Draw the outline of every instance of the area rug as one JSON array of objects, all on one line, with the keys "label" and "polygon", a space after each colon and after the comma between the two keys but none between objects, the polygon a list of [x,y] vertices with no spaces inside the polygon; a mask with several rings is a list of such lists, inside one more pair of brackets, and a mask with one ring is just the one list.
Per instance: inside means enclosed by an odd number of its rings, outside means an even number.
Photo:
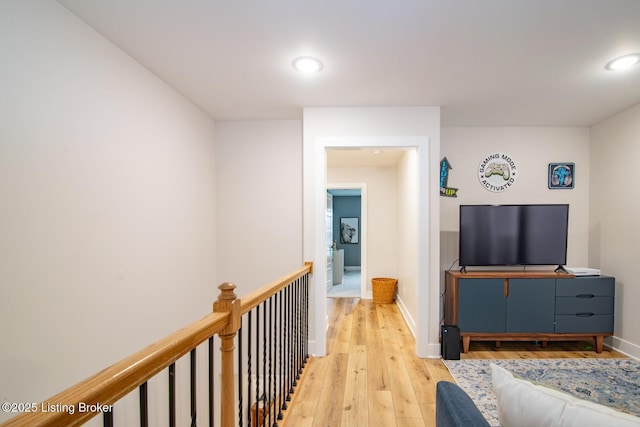
[{"label": "area rug", "polygon": [[640,417],[640,362],[634,359],[507,359],[503,360],[467,359],[463,360],[443,360],[457,384],[469,395],[492,426],[499,426],[495,393],[492,388],[490,364],[494,363],[508,370],[518,377],[567,392],[577,397],[614,408],[614,409]]}]

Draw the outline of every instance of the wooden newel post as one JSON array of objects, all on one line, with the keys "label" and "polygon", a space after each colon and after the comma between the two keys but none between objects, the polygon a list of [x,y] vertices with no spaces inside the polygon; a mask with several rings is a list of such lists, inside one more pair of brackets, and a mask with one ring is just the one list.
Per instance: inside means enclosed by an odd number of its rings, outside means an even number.
[{"label": "wooden newel post", "polygon": [[219,286],[220,294],[217,301],[213,304],[213,311],[220,313],[229,312],[229,323],[223,330],[218,333],[221,340],[221,412],[220,414],[221,426],[226,427],[235,425],[235,415],[234,400],[235,392],[234,387],[235,383],[234,376],[234,352],[235,348],[234,341],[237,332],[240,327],[240,301],[234,293],[235,285],[231,283],[225,282]]}]

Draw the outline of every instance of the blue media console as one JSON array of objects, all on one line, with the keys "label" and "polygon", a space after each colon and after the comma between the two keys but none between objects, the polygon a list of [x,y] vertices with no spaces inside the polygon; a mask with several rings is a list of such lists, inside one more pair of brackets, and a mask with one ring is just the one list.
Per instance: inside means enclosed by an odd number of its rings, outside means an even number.
[{"label": "blue media console", "polygon": [[540,271],[523,272],[515,271],[473,271],[467,272],[447,271],[445,275],[445,307],[444,324],[457,325],[460,330],[463,353],[469,352],[470,341],[495,341],[498,348],[501,341],[540,341],[544,347],[550,341],[594,340],[596,352],[602,352],[604,338],[613,334],[614,316],[615,278],[607,276],[578,277],[564,273]]}]

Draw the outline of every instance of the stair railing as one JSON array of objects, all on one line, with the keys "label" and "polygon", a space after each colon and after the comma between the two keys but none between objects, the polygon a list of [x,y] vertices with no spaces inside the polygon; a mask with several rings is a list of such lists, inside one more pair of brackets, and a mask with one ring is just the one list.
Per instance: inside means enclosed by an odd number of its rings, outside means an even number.
[{"label": "stair railing", "polygon": [[[139,398],[139,426],[149,426],[148,382],[164,370],[168,372],[168,425],[215,425],[216,406],[219,407],[220,426],[227,427],[238,425],[274,427],[281,420],[308,357],[308,313],[309,277],[312,273],[312,263],[306,262],[304,266],[239,299],[234,295],[235,285],[226,282],[219,286],[220,295],[213,305],[213,313],[164,338],[40,403],[24,404],[19,409],[22,413],[0,425],[2,427],[27,426],[72,426],[81,425],[102,413],[104,426],[113,426],[118,401],[138,388]],[[189,391],[190,397],[189,420],[177,419],[176,386],[176,363],[188,353],[190,366]],[[196,385],[203,381],[196,368],[196,348],[208,341],[208,413],[206,418],[199,418],[196,409]],[[220,341],[220,367],[217,373],[214,364],[214,338],[217,334]],[[215,389],[219,389],[221,396],[214,397]],[[220,377],[219,385],[214,381],[218,373]]]}]

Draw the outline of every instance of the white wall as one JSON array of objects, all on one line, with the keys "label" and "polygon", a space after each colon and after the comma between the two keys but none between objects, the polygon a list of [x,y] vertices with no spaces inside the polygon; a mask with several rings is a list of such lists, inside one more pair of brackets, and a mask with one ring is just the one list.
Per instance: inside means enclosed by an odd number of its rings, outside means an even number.
[{"label": "white wall", "polygon": [[[210,312],[217,294],[215,232],[214,123],[165,84],[54,1],[33,0],[0,2],[0,269],[0,401],[25,402],[40,401]],[[0,413],[0,422],[9,415]]]},{"label": "white wall", "polygon": [[[305,259],[312,257],[316,266],[323,266],[323,243],[314,238],[323,235],[324,196],[326,183],[326,147],[370,146],[418,146],[419,167],[418,172],[420,229],[418,239],[418,254],[421,262],[418,269],[417,302],[421,309],[416,315],[416,352],[421,357],[439,357],[438,334],[438,298],[439,224],[438,167],[440,147],[440,107],[356,107],[352,108],[304,108],[303,164],[304,254]],[[314,286],[315,292],[310,301],[311,330],[310,335],[310,349],[314,354],[323,355],[325,351],[326,307],[324,294],[321,289],[325,273],[321,268],[315,268]]]},{"label": "white wall", "polygon": [[304,262],[302,258],[302,122],[298,120],[282,120],[278,121],[220,121],[216,123],[216,169],[218,278],[223,281],[231,281],[238,286],[237,295],[244,295],[302,266]]},{"label": "white wall", "polygon": [[640,283],[638,279],[637,265],[638,243],[640,239],[640,229],[637,224],[640,213],[640,198],[638,198],[638,184],[640,180],[640,169],[638,165],[640,161],[640,104],[597,124],[591,128],[591,175],[589,265],[601,269],[603,273],[616,277],[616,306],[613,346],[640,359]]},{"label": "white wall", "polygon": [[[441,251],[440,266],[442,272],[451,267],[458,257],[459,205],[464,204],[505,204],[548,203],[569,204],[569,226],[567,266],[587,266],[590,173],[589,128],[579,127],[530,128],[526,127],[508,128],[493,127],[489,128],[468,127],[464,128],[443,128],[441,155],[449,160],[453,169],[449,171],[448,187],[459,188],[457,199],[441,197]],[[501,193],[490,192],[481,186],[477,174],[479,164],[486,156],[496,151],[510,155],[516,163],[518,174],[517,180],[511,188]],[[575,162],[575,189],[549,190],[547,179],[548,164],[554,162]]]}]

